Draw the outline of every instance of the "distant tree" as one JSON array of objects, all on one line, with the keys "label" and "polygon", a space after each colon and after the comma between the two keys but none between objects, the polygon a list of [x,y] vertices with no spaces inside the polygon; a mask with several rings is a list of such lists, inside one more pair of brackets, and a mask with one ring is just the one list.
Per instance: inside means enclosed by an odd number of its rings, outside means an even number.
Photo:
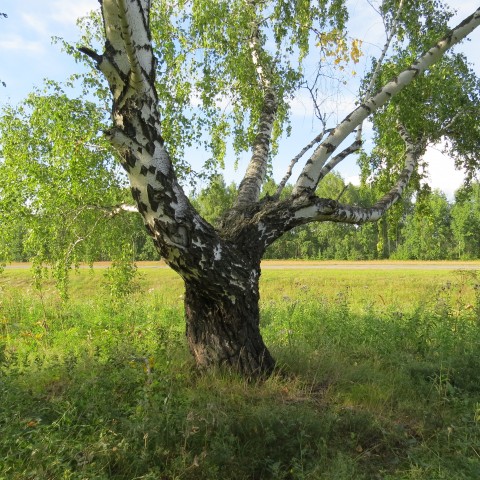
[{"label": "distant tree", "polygon": [[451,228],[451,207],[445,195],[437,190],[432,192],[428,187],[423,188],[418,197],[413,212],[406,217],[404,226],[402,230],[403,240],[396,253],[396,258],[405,259],[430,260],[439,260],[452,258],[452,250],[453,240]]},{"label": "distant tree", "polygon": [[451,214],[452,218],[452,231],[456,246],[456,256],[461,259],[476,259],[480,258],[480,186],[477,181],[467,188],[462,188],[456,192],[455,199],[455,203],[452,208]]},{"label": "distant tree", "polygon": [[232,208],[236,198],[237,192],[235,184],[231,184],[227,186],[222,175],[215,175],[210,181],[208,186],[195,195],[192,200],[192,204],[202,216],[204,218],[213,225],[216,225],[227,211]]}]

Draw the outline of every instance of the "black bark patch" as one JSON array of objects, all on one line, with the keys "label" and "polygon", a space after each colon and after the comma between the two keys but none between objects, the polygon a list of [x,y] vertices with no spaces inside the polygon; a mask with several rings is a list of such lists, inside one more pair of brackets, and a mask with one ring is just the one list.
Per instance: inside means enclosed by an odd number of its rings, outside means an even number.
[{"label": "black bark patch", "polygon": [[[125,160],[128,165],[131,169],[135,168],[137,160],[135,156],[131,154],[127,153],[125,156]],[[129,171],[131,170],[126,170]]]},{"label": "black bark patch", "polygon": [[139,203],[138,201],[138,209],[140,214],[143,215],[148,212],[148,206],[144,203],[140,201]]},{"label": "black bark patch", "polygon": [[406,70],[408,71],[412,71],[414,73],[414,77],[417,77],[418,76],[420,72],[419,69],[414,67],[411,67]]},{"label": "black bark patch", "polygon": [[328,142],[326,143],[324,143],[323,146],[329,154],[333,152],[336,148],[337,147],[333,144]]},{"label": "black bark patch", "polygon": [[157,177],[155,177],[157,181],[163,183],[165,180],[165,176],[161,171],[157,171],[156,176]]},{"label": "black bark patch", "polygon": [[128,117],[130,116],[128,113],[123,115],[123,123],[124,125],[123,130],[126,135],[131,138],[136,138],[136,129],[132,122],[131,122]]},{"label": "black bark patch", "polygon": [[149,184],[147,184],[147,193],[149,202],[151,207],[153,211],[157,211],[159,205],[162,197],[162,191],[160,190],[155,189],[154,187]]},{"label": "black bark patch", "polygon": [[372,111],[372,109],[368,106],[366,104],[362,104],[361,106],[360,104],[360,107],[367,111],[370,114]]},{"label": "black bark patch", "polygon": [[140,189],[136,188],[137,187],[132,187],[131,189],[131,193],[133,198],[137,203],[140,202],[141,197],[141,193]]},{"label": "black bark patch", "polygon": [[122,160],[121,163],[122,167],[124,168],[127,173],[130,173],[131,169],[129,165],[126,160]]},{"label": "black bark patch", "polygon": [[133,198],[136,202],[138,207],[139,213],[143,215],[144,213],[148,212],[148,207],[145,203],[141,201],[141,190],[135,187],[131,187],[131,193]]}]

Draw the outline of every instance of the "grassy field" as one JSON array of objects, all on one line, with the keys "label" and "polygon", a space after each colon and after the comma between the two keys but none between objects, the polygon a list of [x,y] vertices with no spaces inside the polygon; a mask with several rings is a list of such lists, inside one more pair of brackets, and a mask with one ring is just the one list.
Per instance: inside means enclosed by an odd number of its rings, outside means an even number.
[{"label": "grassy field", "polygon": [[34,288],[28,270],[7,270],[0,277],[0,480],[119,479],[258,479],[393,480],[480,479],[480,275],[475,270],[461,271],[453,263],[449,270],[376,269],[264,270],[260,286],[263,336],[279,364],[278,372],[265,382],[247,382],[225,371],[197,374],[184,341],[181,279],[168,269],[141,268],[138,292],[123,299],[111,298],[103,270],[82,270],[72,276],[69,302],[61,302],[51,281],[46,281],[41,289]]}]

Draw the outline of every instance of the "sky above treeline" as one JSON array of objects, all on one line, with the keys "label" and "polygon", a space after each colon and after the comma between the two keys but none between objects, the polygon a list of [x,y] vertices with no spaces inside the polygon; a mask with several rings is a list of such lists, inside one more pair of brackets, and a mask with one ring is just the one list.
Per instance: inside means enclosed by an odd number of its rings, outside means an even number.
[{"label": "sky above treeline", "polygon": [[[27,96],[35,87],[41,87],[45,78],[62,81],[74,73],[80,72],[83,67],[62,51],[60,44],[52,44],[52,37],[61,37],[73,43],[79,38],[79,30],[76,24],[78,18],[99,7],[98,0],[1,0],[0,11],[7,14],[8,18],[0,18],[0,80],[6,83],[6,87],[0,88],[0,104],[17,103]],[[376,1],[358,0],[348,0],[350,15],[349,31],[351,36],[363,39],[363,60],[356,68],[360,77],[367,66],[370,57],[378,54],[385,40],[382,22],[369,4]],[[280,152],[284,153],[274,167],[274,178],[278,181],[282,178],[289,161],[317,132],[312,109],[306,96],[300,95],[292,101],[293,123],[293,136],[280,142]],[[430,166],[431,185],[442,190],[451,198],[455,189],[462,183],[463,174],[454,169],[452,160],[441,154],[441,145],[428,149],[427,156]],[[337,91],[331,100],[332,124],[342,119],[355,106],[355,81],[342,91]],[[480,75],[480,56],[478,49],[480,42],[480,31],[475,31],[460,48],[472,63],[478,75]],[[446,2],[458,11],[450,24],[454,26],[478,8],[478,0],[451,0]],[[358,170],[352,158],[339,169],[343,178],[353,183],[357,182]],[[236,172],[231,168],[224,171],[227,181],[240,179],[247,162],[246,155]]]}]

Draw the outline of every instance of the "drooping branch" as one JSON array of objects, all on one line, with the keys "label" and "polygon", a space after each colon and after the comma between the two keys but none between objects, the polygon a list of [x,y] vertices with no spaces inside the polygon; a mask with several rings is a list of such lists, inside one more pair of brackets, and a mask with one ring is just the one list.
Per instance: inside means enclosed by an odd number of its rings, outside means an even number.
[{"label": "drooping branch", "polygon": [[318,184],[322,169],[328,159],[344,139],[351,133],[370,115],[384,105],[395,95],[408,85],[418,76],[440,59],[445,52],[464,38],[480,24],[480,8],[453,29],[433,47],[407,69],[400,73],[398,77],[386,84],[382,89],[359,106],[346,117],[322,143],[305,166],[299,177],[294,189],[294,195],[299,195],[303,192],[313,192]]},{"label": "drooping branch", "polygon": [[412,174],[416,167],[419,157],[425,148],[424,143],[414,144],[403,126],[399,126],[399,131],[406,145],[406,153],[405,166],[396,183],[387,194],[386,194],[371,207],[366,208],[354,206],[344,205],[332,200],[329,205],[330,211],[326,211],[325,206],[325,199],[314,199],[312,204],[296,211],[295,216],[302,223],[307,223],[311,221],[329,221],[345,223],[360,224],[377,221],[400,197],[408,184]]},{"label": "drooping branch", "polygon": [[[259,121],[257,133],[252,148],[252,156],[244,177],[240,185],[234,209],[244,209],[259,199],[262,186],[266,177],[270,150],[270,146],[273,128],[278,108],[278,102],[277,95],[271,81],[269,73],[263,66],[261,62],[262,45],[260,39],[260,33],[258,24],[255,20],[252,24],[252,31],[249,42],[250,53],[258,78],[258,86],[263,92],[263,103]],[[256,1],[249,1],[250,4],[255,10],[256,6]]]}]

